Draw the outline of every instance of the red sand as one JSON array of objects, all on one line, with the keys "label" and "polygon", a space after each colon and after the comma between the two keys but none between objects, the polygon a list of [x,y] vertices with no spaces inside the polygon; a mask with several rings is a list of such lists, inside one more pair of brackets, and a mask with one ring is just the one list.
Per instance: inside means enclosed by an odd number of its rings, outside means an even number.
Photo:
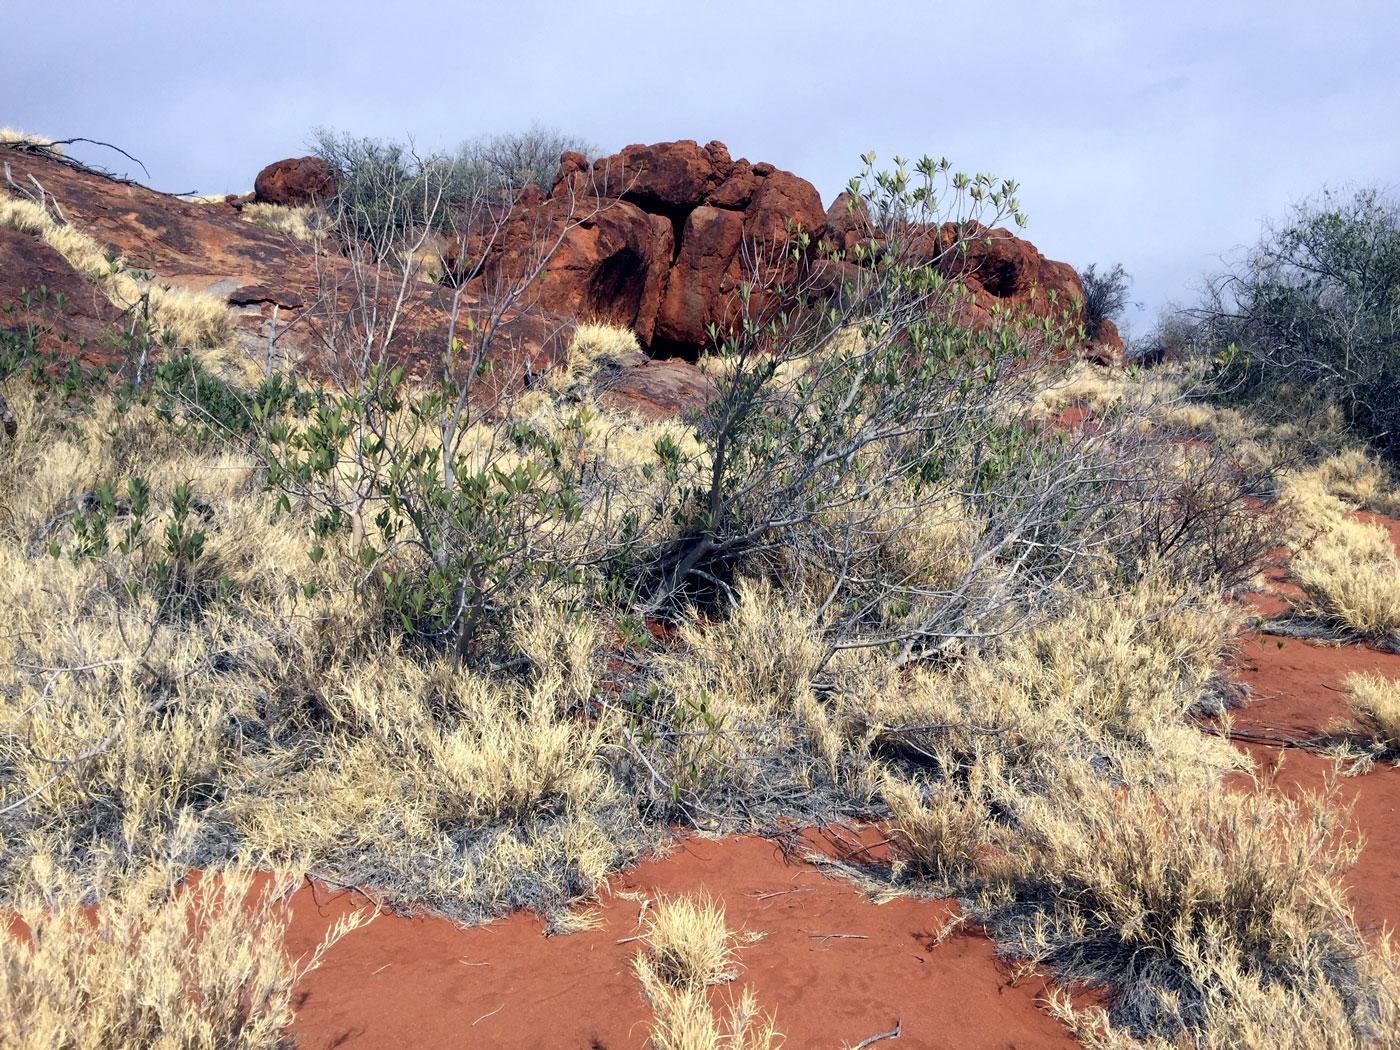
[{"label": "red sand", "polygon": [[1234,713],[1237,727],[1299,738],[1319,737],[1341,725],[1351,725],[1345,682],[1348,673],[1373,672],[1388,678],[1400,678],[1400,655],[1360,645],[1332,645],[1253,633],[1242,635],[1235,678],[1248,685],[1253,693],[1248,704]]},{"label": "red sand", "polygon": [[[339,943],[304,982],[294,1028],[303,1050],[394,1047],[573,1048],[617,1050],[644,1047],[650,1014],[630,965],[640,943],[618,941],[636,936],[640,902],[621,893],[709,894],[723,900],[731,927],[764,936],[740,947],[741,978],[716,990],[717,1002],[749,985],[793,1048],[848,1046],[903,1022],[899,1046],[927,1048],[1031,1048],[1075,1046],[1064,1029],[1036,1004],[1046,985],[1036,977],[1013,984],[982,932],[964,926],[934,943],[957,911],[955,902],[902,900],[876,906],[844,879],[827,877],[809,863],[788,859],[768,840],[748,837],[716,841],[687,839],[666,859],[645,862],[614,880],[599,907],[601,929],[546,939],[539,918],[520,912],[487,926],[462,931],[441,918],[407,919],[383,914]],[[364,903],[352,894],[304,886],[294,901],[294,925],[288,946],[297,954],[308,951],[334,916]]]},{"label": "red sand", "polygon": [[[1302,740],[1315,739],[1353,724],[1347,702],[1346,676],[1355,672],[1374,672],[1388,678],[1400,678],[1400,656],[1363,645],[1329,645],[1248,633],[1243,637],[1235,674],[1253,690],[1247,705],[1233,715],[1237,729]],[[1339,800],[1353,806],[1354,820],[1365,841],[1363,852],[1348,880],[1357,917],[1363,928],[1400,930],[1400,769],[1382,764],[1363,776],[1336,778]],[[1282,750],[1262,743],[1242,744],[1263,770],[1272,770],[1282,761],[1277,786],[1288,793],[1323,790],[1335,764],[1330,759],[1296,748]],[[1255,597],[1263,616],[1277,615],[1287,607],[1287,598],[1296,596],[1296,589],[1279,573],[1270,575],[1273,593]],[[1400,521],[1362,512],[1356,516],[1384,525],[1400,549]]]}]

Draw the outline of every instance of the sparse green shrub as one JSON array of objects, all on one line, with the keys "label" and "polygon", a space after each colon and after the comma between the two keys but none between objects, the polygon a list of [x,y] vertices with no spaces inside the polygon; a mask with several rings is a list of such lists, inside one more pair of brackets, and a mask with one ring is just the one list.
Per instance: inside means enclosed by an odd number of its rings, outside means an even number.
[{"label": "sparse green shrub", "polygon": [[1345,195],[1329,191],[1297,206],[1286,221],[1271,228],[1238,268],[1213,280],[1208,298],[1196,311],[1196,341],[1218,360],[1217,385],[1230,396],[1256,399],[1272,398],[1298,406],[1339,404],[1355,431],[1392,459],[1400,454],[1400,403],[1393,394],[1400,385],[1400,209],[1393,198],[1377,188],[1364,188]]},{"label": "sparse green shrub", "polygon": [[1116,321],[1130,303],[1130,291],[1132,280],[1120,262],[1100,272],[1095,263],[1088,265],[1078,273],[1084,290],[1083,309],[1083,322],[1086,340],[1096,340],[1104,320]]}]

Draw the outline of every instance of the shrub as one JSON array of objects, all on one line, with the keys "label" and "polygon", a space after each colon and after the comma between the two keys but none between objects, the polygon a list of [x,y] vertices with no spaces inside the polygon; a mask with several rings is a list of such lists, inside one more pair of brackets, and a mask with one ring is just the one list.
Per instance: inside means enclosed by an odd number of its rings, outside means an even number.
[{"label": "shrub", "polygon": [[471,196],[476,188],[474,181],[451,157],[441,153],[420,154],[411,143],[354,136],[321,128],[313,132],[312,151],[336,171],[337,193],[325,206],[332,221],[342,234],[371,244],[377,255],[386,256],[425,225],[439,230],[447,228],[451,203]]},{"label": "shrub", "polygon": [[561,155],[569,150],[589,157],[596,149],[585,140],[535,122],[525,131],[479,136],[463,143],[456,153],[460,165],[482,184],[494,188],[519,188],[530,184],[537,185],[548,191],[559,166]]},{"label": "shrub", "polygon": [[1083,321],[1086,339],[1091,341],[1097,338],[1104,320],[1117,320],[1130,302],[1131,279],[1120,262],[1100,272],[1095,264],[1090,264],[1078,273],[1084,290],[1083,309]]},{"label": "shrub", "polygon": [[[963,291],[942,272],[966,246],[960,240],[932,259],[913,231],[959,208],[988,211],[987,220],[1017,211],[1013,184],[953,175],[945,163],[926,158],[912,170],[867,174],[851,186],[873,214],[899,215],[885,232],[882,263],[846,288],[838,303],[806,294],[801,230],[780,253],[757,261],[745,296],[746,314],[731,331],[714,330],[720,388],[697,419],[698,456],[671,455],[662,465],[675,486],[674,532],[643,558],[638,586],[652,610],[693,602],[712,610],[730,604],[737,576],[770,574],[793,582],[824,610],[827,636],[836,647],[884,647],[904,661],[929,657],[1004,616],[1014,622],[1033,601],[1021,599],[1067,572],[1087,543],[1109,534],[1098,526],[1110,503],[1111,437],[1030,425],[1022,418],[1031,392],[1053,368],[1053,350],[1068,333],[1056,320],[999,312],[990,325],[972,330],[960,322]],[[960,572],[940,582],[911,576],[891,577],[891,538],[907,527],[937,544],[940,517],[956,532],[960,517],[976,538]],[[980,226],[957,227],[969,239]]]},{"label": "shrub", "polygon": [[1400,447],[1400,410],[1393,395],[1400,377],[1400,359],[1397,355],[1397,321],[1400,317],[1400,207],[1381,190],[1366,187],[1346,195],[1329,192],[1298,205],[1286,221],[1269,229],[1259,244],[1235,270],[1214,279],[1206,302],[1194,312],[1198,322],[1197,337],[1220,359],[1219,385],[1236,396],[1292,398],[1296,402],[1337,402],[1356,431],[1393,459]]},{"label": "shrub", "polygon": [[395,239],[408,237],[425,223],[439,231],[450,230],[452,212],[474,201],[492,200],[511,201],[527,184],[549,188],[564,150],[590,151],[591,147],[581,141],[538,124],[523,132],[477,137],[462,144],[455,153],[436,152],[420,153],[412,143],[355,136],[322,128],[313,131],[312,151],[336,171],[339,188],[327,208],[340,229],[357,238],[375,242],[383,255],[395,247]]}]

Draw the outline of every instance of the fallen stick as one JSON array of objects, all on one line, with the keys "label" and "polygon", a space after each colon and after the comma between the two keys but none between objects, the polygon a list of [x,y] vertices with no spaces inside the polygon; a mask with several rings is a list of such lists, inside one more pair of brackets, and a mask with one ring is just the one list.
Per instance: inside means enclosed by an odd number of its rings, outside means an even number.
[{"label": "fallen stick", "polygon": [[852,1046],[849,1050],[862,1050],[882,1040],[900,1038],[902,1033],[902,1019],[897,1021],[895,1027],[891,1030],[873,1035]]}]

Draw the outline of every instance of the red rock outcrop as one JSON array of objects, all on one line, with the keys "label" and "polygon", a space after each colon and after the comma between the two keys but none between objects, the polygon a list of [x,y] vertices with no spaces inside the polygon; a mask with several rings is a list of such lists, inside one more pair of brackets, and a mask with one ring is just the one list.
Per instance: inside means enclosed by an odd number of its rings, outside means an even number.
[{"label": "red rock outcrop", "polygon": [[[671,262],[659,282],[649,267],[616,284],[623,305],[618,315],[629,316],[633,300],[641,302],[638,336],[661,353],[695,357],[709,344],[708,326],[734,324],[740,310],[736,292],[741,282],[799,227],[811,233],[814,247],[827,222],[818,192],[810,183],[772,165],[732,159],[724,143],[683,140],[651,145],[632,145],[589,166],[579,154],[565,153],[550,192],[550,202],[569,201],[571,206],[600,198],[620,201],[648,216],[666,221],[671,226]],[[541,303],[552,309],[567,308],[580,297],[566,285],[558,295],[542,294]],[[648,308],[653,285],[661,290],[655,314]]]},{"label": "red rock outcrop", "polygon": [[[548,195],[534,187],[489,212],[461,249],[442,246],[449,275],[445,287],[415,282],[408,290],[394,351],[412,376],[440,367],[441,346],[454,308],[485,321],[505,289],[545,253],[550,256],[535,282],[514,300],[498,331],[504,376],[539,368],[558,358],[576,319],[603,320],[632,328],[654,358],[696,358],[709,347],[711,325],[729,329],[744,315],[784,306],[760,291],[746,300],[739,293],[745,282],[797,275],[817,297],[838,296],[868,275],[853,249],[881,239],[865,210],[842,193],[826,211],[813,185],[770,164],[733,159],[724,144],[686,141],[631,146],[591,163],[577,153],[565,153]],[[353,294],[351,246],[301,244],[242,219],[235,202],[214,204],[184,200],[28,153],[6,157],[19,181],[33,176],[61,206],[67,219],[162,282],[225,298],[246,347],[266,346],[276,317],[278,345],[313,371],[326,366],[324,335],[345,295]],[[1021,306],[1036,314],[1067,311],[1075,320],[1083,293],[1072,267],[1046,259],[1034,246],[1004,230],[977,229],[963,254],[946,256],[955,233],[947,226],[915,233],[969,289],[968,323],[981,323],[997,305]],[[67,321],[76,338],[92,340],[114,317],[94,288],[36,238],[0,240],[4,278],[61,287],[77,312]],[[311,157],[270,164],[257,178],[257,199],[294,204],[334,190],[329,170]],[[634,395],[639,405],[682,403],[665,391],[700,390],[696,375],[639,367]],[[1113,361],[1121,351],[1111,329],[1086,355]],[[798,228],[808,233],[806,252],[795,260],[780,249]]]},{"label": "red rock outcrop", "polygon": [[447,266],[457,279],[469,278],[472,291],[487,297],[535,270],[544,254],[549,253],[539,277],[523,294],[521,306],[575,319],[604,321],[633,329],[644,344],[651,341],[673,254],[673,232],[668,219],[648,213],[626,201],[565,193],[546,199],[532,188],[521,195],[505,215],[490,218],[481,230],[468,230],[447,252]]},{"label": "red rock outcrop", "polygon": [[324,200],[334,195],[337,185],[335,173],[329,164],[320,158],[308,156],[277,161],[263,168],[256,177],[254,187],[255,199],[259,202],[278,205],[297,206]]},{"label": "red rock outcrop", "polygon": [[1092,340],[1085,348],[1085,358],[1097,364],[1106,365],[1122,364],[1124,355],[1124,344],[1116,325],[1110,318],[1104,318],[1099,323],[1097,332]]},{"label": "red rock outcrop", "polygon": [[[34,332],[41,352],[74,354],[88,364],[106,364],[112,359],[121,330],[120,313],[99,289],[79,273],[59,253],[35,235],[0,227],[0,327]],[[40,288],[47,289],[47,295],[41,295]]]}]

